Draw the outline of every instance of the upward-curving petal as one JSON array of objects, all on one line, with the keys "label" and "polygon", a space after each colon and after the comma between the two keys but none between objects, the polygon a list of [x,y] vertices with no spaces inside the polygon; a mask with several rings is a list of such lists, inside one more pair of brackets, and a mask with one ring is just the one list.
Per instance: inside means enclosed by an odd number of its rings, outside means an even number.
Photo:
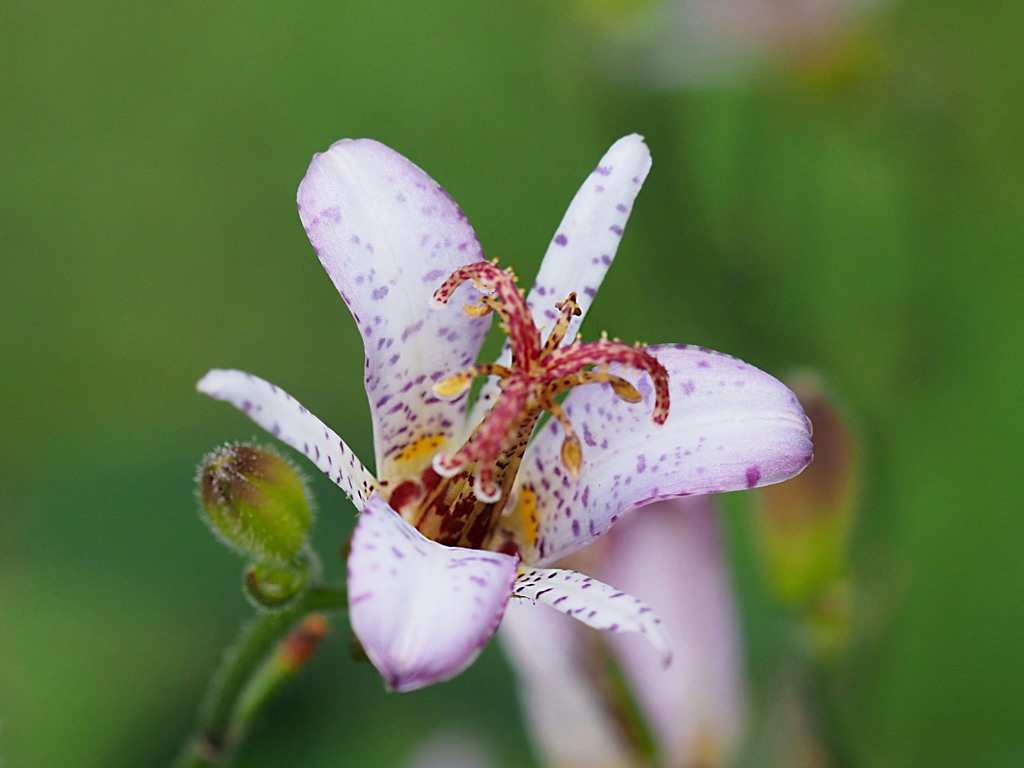
[{"label": "upward-curving petal", "polygon": [[[526,298],[537,328],[551,329],[557,317],[556,303],[575,291],[581,314],[571,321],[564,338],[564,344],[574,339],[616,253],[634,202],[651,167],[651,156],[642,136],[631,134],[620,139],[611,146],[574,196],[546,252],[534,284]],[[490,380],[483,387],[473,416],[480,414],[497,392],[497,381]],[[506,365],[511,358],[507,346],[498,361]]]},{"label": "upward-curving petal", "polygon": [[254,422],[291,447],[302,452],[325,474],[344,490],[351,500],[360,508],[377,486],[376,480],[339,436],[285,391],[258,377],[238,370],[212,369],[197,383],[197,390],[216,399],[230,403],[250,417]]},{"label": "upward-curving petal", "polygon": [[442,401],[431,391],[434,383],[474,363],[491,319],[487,317],[470,317],[456,308],[479,297],[466,285],[453,300],[453,311],[431,311],[431,294],[456,268],[482,259],[479,243],[465,215],[443,189],[421,169],[396,152],[374,140],[342,140],[314,158],[297,192],[300,217],[320,260],[354,316],[366,348],[365,381],[373,420],[378,478],[386,480],[417,472],[429,462],[430,454],[461,428],[466,400]]},{"label": "upward-curving petal", "polygon": [[[666,345],[649,348],[670,375],[671,409],[667,420],[661,427],[652,423],[653,389],[646,376],[636,382],[644,402],[625,403],[605,384],[578,387],[571,392],[562,406],[581,438],[583,457],[578,477],[572,478],[559,459],[564,435],[555,420],[548,421],[529,448],[520,472],[522,495],[536,503],[536,532],[519,545],[524,562],[534,565],[550,564],[601,536],[627,511],[661,499],[744,489],[779,482],[800,472],[811,459],[810,425],[796,397],[780,381],[741,360],[708,350],[684,345]],[[623,373],[613,365],[612,373]]]},{"label": "upward-curving petal", "polygon": [[537,326],[550,328],[557,316],[554,304],[572,292],[576,292],[581,314],[571,322],[565,337],[567,343],[574,338],[615,256],[634,202],[651,167],[651,156],[642,136],[631,134],[616,141],[606,153],[575,195],[546,252],[534,284],[526,298]]},{"label": "upward-curving petal", "polygon": [[518,558],[495,552],[443,546],[426,538],[402,518],[377,494],[372,495],[359,518],[348,558],[349,611],[352,627],[368,656],[391,690],[409,691],[449,679],[469,666],[496,631],[516,579]]}]

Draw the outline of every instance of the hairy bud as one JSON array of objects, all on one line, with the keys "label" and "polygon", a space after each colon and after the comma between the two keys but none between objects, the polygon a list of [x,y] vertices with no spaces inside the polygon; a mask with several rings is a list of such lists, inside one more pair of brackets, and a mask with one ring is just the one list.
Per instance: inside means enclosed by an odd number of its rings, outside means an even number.
[{"label": "hairy bud", "polygon": [[287,460],[268,450],[247,445],[226,445],[207,456],[201,465],[198,476],[199,494],[204,515],[219,538],[232,548],[259,563],[288,567],[304,547],[312,518],[311,501],[303,479]]}]

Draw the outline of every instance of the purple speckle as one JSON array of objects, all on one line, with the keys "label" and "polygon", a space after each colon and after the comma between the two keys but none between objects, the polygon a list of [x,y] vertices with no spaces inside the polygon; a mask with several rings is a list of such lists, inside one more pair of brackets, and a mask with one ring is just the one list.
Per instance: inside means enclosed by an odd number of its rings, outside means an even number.
[{"label": "purple speckle", "polygon": [[746,471],[746,477],[747,487],[751,488],[755,487],[761,478],[761,469],[756,465],[748,467]]},{"label": "purple speckle", "polygon": [[563,234],[558,234],[554,239],[554,243],[560,246],[565,246],[568,242],[568,238]]},{"label": "purple speckle", "polygon": [[609,231],[610,231],[619,237],[623,234],[623,228],[618,225],[613,225],[609,227]]},{"label": "purple speckle", "polygon": [[612,172],[612,167],[608,166],[599,166],[595,169],[595,173],[604,176],[609,176]]},{"label": "purple speckle", "polygon": [[384,298],[388,294],[389,290],[388,286],[381,286],[373,290],[372,295],[372,300],[379,300]]},{"label": "purple speckle", "polygon": [[689,396],[693,394],[696,388],[694,381],[691,378],[683,383],[682,389],[684,396]]}]

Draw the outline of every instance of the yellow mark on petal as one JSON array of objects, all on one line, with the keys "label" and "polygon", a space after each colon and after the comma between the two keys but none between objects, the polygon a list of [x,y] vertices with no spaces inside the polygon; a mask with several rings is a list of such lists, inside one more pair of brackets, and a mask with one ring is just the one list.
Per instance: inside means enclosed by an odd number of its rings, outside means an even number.
[{"label": "yellow mark on petal", "polygon": [[535,544],[538,530],[537,499],[535,492],[528,488],[521,488],[515,512],[521,524],[525,543],[531,547]]},{"label": "yellow mark on petal", "polygon": [[407,461],[417,459],[434,453],[442,445],[446,442],[446,437],[442,434],[433,434],[425,436],[407,444],[396,457],[396,461]]}]

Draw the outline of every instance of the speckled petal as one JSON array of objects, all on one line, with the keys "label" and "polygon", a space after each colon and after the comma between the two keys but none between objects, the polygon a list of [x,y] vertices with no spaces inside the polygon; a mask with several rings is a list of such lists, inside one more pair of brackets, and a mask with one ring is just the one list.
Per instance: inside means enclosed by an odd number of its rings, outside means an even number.
[{"label": "speckled petal", "polygon": [[636,701],[658,743],[663,764],[677,766],[724,764],[736,746],[742,732],[744,695],[741,654],[733,599],[711,497],[706,496],[660,501],[623,520],[598,546],[605,546],[596,574],[645,600],[662,619],[673,641],[673,663],[665,670],[638,638],[622,635],[608,638]]},{"label": "speckled petal", "polygon": [[534,284],[527,297],[537,326],[550,328],[558,315],[553,304],[575,291],[582,314],[571,322],[565,337],[567,343],[574,338],[605,275],[614,258],[635,199],[651,167],[650,153],[641,136],[633,133],[616,141],[603,157],[574,197],[547,250]]},{"label": "speckled petal", "polygon": [[197,390],[218,400],[229,402],[278,439],[307,456],[321,471],[342,488],[352,501],[361,507],[377,484],[373,476],[338,435],[287,393],[269,382],[243,371],[215,369],[208,372],[197,384]]},{"label": "speckled petal", "polygon": [[[574,339],[616,253],[635,199],[651,167],[650,153],[641,136],[632,134],[617,140],[602,158],[575,195],[547,250],[534,284],[526,298],[537,327],[550,331],[557,317],[556,303],[576,291],[581,314],[571,321],[564,338],[564,344]],[[482,389],[474,415],[480,414],[497,391],[497,381],[489,380]],[[506,347],[498,361],[506,365],[511,357]]]},{"label": "speckled petal", "polygon": [[424,537],[393,510],[379,495],[372,495],[362,513],[352,538],[348,564],[349,611],[352,628],[372,662],[391,690],[409,691],[451,678],[469,666],[496,630],[513,589],[518,559],[501,553],[443,546]]},{"label": "speckled petal", "polygon": [[472,228],[457,205],[433,179],[401,155],[374,140],[342,140],[314,158],[297,192],[300,217],[320,260],[354,316],[364,342],[366,356],[365,381],[373,420],[378,477],[384,481],[420,471],[429,462],[430,454],[461,428],[466,396],[446,402],[433,395],[432,384],[474,363],[491,318],[471,318],[461,311],[462,304],[475,302],[479,295],[469,286],[462,286],[449,307],[439,312],[430,307],[431,294],[456,268],[482,259],[481,249]]},{"label": "speckled petal", "polygon": [[[571,478],[561,465],[560,455],[563,433],[554,419],[545,425],[528,450],[520,474],[521,485],[536,495],[538,526],[534,541],[519,542],[524,561],[536,565],[549,564],[601,536],[627,511],[660,499],[745,489],[782,481],[800,472],[811,459],[810,425],[794,394],[775,378],[740,360],[705,349],[680,345],[649,348],[670,373],[671,409],[665,425],[657,426],[651,421],[653,390],[647,377],[634,378],[644,401],[632,405],[616,397],[609,385],[588,385],[574,389],[562,404],[582,441],[583,461],[577,478]],[[613,366],[612,372],[631,374]]]},{"label": "speckled petal", "polygon": [[621,768],[634,765],[635,758],[622,733],[622,722],[606,705],[605,681],[595,674],[590,653],[597,647],[583,635],[592,631],[547,607],[524,600],[512,600],[506,610],[498,636],[512,661],[520,683],[520,698],[530,734],[546,764],[566,768]]},{"label": "speckled petal", "polygon": [[663,664],[668,664],[672,656],[670,641],[660,620],[649,607],[634,597],[583,574],[570,570],[533,568],[523,566],[515,584],[515,596],[540,602],[599,630],[615,633],[640,633],[654,646]]}]

